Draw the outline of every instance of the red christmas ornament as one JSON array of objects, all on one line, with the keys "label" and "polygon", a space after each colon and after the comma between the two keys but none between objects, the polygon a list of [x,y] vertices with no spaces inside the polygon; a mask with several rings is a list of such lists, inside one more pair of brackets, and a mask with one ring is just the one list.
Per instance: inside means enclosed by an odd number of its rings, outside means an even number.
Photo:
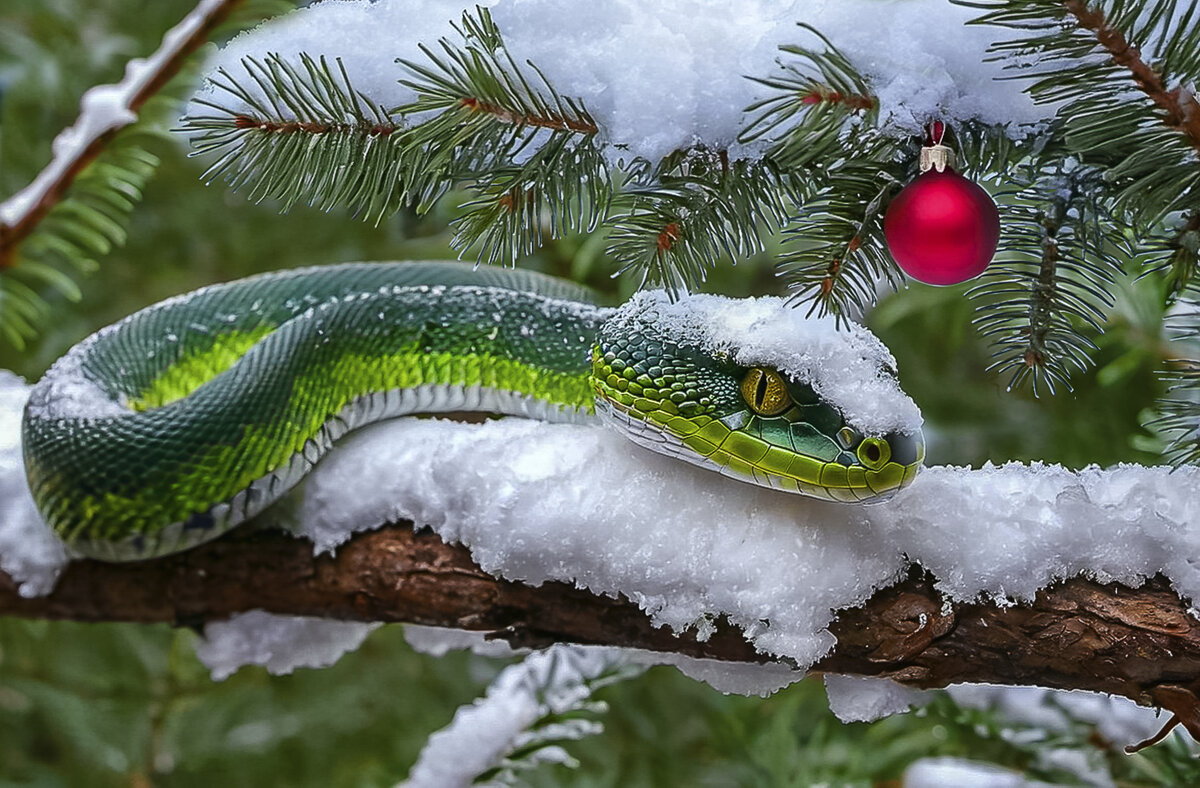
[{"label": "red christmas ornament", "polygon": [[997,207],[986,191],[953,170],[953,150],[941,144],[945,129],[942,123],[934,122],[930,127],[926,145],[921,152],[921,174],[892,200],[885,217],[884,230],[890,253],[901,269],[913,279],[932,285],[952,285],[971,279],[983,272],[993,257],[998,243],[1000,225]]}]

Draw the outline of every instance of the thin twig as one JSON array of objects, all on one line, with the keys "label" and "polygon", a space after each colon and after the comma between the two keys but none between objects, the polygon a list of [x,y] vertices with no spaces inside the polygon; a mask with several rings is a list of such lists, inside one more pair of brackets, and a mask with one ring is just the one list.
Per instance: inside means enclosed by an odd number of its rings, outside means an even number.
[{"label": "thin twig", "polygon": [[90,88],[81,99],[81,113],[75,124],[61,133],[55,140],[55,153],[51,161],[27,187],[0,204],[0,271],[15,264],[17,248],[64,197],[77,176],[99,156],[118,131],[136,121],[140,108],[177,74],[187,59],[244,0],[202,0],[188,16],[165,34],[159,49],[149,58],[129,61],[122,82]]},{"label": "thin twig", "polygon": [[600,131],[596,124],[587,120],[549,113],[542,115],[515,112],[497,104],[488,102],[472,97],[465,97],[460,100],[461,105],[472,112],[484,112],[509,125],[544,128],[560,131],[569,131],[587,135],[596,135]]}]

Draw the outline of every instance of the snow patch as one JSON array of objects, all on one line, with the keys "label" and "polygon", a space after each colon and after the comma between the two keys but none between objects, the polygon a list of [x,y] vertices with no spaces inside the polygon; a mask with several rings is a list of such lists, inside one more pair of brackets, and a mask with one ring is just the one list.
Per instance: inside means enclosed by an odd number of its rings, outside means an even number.
[{"label": "snow patch", "polygon": [[334,664],[343,654],[356,650],[371,631],[381,624],[331,620],[298,616],[272,614],[261,610],[235,614],[226,620],[206,623],[204,630],[204,638],[196,644],[196,655],[208,667],[214,680],[223,680],[245,665],[261,665],[274,675],[288,674],[299,667],[320,668]]},{"label": "snow patch", "polygon": [[1020,773],[990,764],[951,757],[936,757],[918,760],[906,769],[902,782],[905,788],[1053,788],[1050,783],[1028,780]]},{"label": "snow patch", "polygon": [[21,378],[7,371],[0,370],[0,569],[16,581],[21,595],[27,597],[41,596],[50,593],[62,568],[69,560],[64,545],[45,524],[32,499],[25,476],[21,439],[21,419],[30,388]]},{"label": "snow patch", "polygon": [[106,334],[115,329],[116,325],[106,327],[82,340],[56,361],[45,374],[41,383],[30,393],[28,406],[32,413],[44,419],[97,419],[123,416],[130,412],[121,402],[95,382],[84,368],[84,363],[90,354],[92,346]]},{"label": "snow patch", "polygon": [[1200,593],[1200,575],[1190,559],[1200,542],[1200,500],[1194,495],[1200,471],[1130,466],[1074,472],[1055,466],[1013,464],[976,469],[927,467],[912,486],[888,503],[868,507],[824,502],[755,487],[639,449],[604,427],[507,420],[471,425],[433,420],[397,420],[351,436],[275,514],[313,539],[321,550],[333,550],[355,529],[407,518],[471,549],[473,558],[489,573],[535,585],[550,580],[571,582],[601,594],[624,593],[661,625],[700,631],[724,614],[761,650],[810,665],[834,644],[828,626],[836,609],[856,606],[918,564],[931,572],[951,599],[1027,600],[1051,581],[1082,575],[1135,585],[1162,571],[1185,598]]},{"label": "snow patch", "polygon": [[883,678],[861,677],[826,674],[824,678],[830,709],[842,723],[869,722],[895,714],[905,713],[911,709],[925,704],[930,696],[928,691],[911,688]]},{"label": "snow patch", "polygon": [[[601,425],[550,424],[513,418],[474,425],[428,419],[398,419],[350,436],[322,462],[306,483],[269,516],[311,537],[320,551],[334,550],[355,531],[406,518],[469,547],[476,562],[495,575],[532,584],[561,579],[602,594],[624,593],[662,626],[704,632],[725,615],[763,652],[789,657],[802,668],[824,655],[834,643],[828,627],[837,609],[859,605],[917,564],[930,571],[951,600],[1022,600],[1054,580],[1084,575],[1136,585],[1161,571],[1185,599],[1200,595],[1200,568],[1194,565],[1200,539],[1200,469],[1122,467],[1074,472],[1055,466],[1011,464],[977,469],[930,467],[890,503],[867,507],[814,500],[752,486],[643,450]],[[26,594],[47,593],[67,555],[35,513],[25,485],[19,441],[20,414],[29,389],[16,376],[0,376],[0,522],[0,567],[17,579]],[[762,674],[758,686],[748,672],[738,692],[770,691],[790,678]],[[261,649],[246,646],[236,659],[270,661]]]},{"label": "snow patch", "polygon": [[629,674],[628,662],[619,649],[557,645],[528,656],[524,661],[506,668],[489,687],[485,697],[459,709],[448,727],[431,734],[404,786],[411,788],[441,788],[470,785],[475,777],[506,762],[506,756],[529,746],[543,748],[523,756],[524,766],[547,761],[572,763],[571,757],[559,746],[544,746],[550,739],[571,740],[602,731],[602,726],[590,720],[566,718],[550,730],[539,732],[531,730],[548,715],[560,715],[583,708],[602,709],[587,699],[607,674]]},{"label": "snow patch", "polygon": [[1119,747],[1130,745],[1146,740],[1160,729],[1167,719],[1157,710],[1140,706],[1127,698],[1077,690],[1065,691],[1034,687],[1018,687],[982,684],[973,685],[963,684],[949,687],[947,691],[958,706],[995,711],[1001,718],[1013,723],[1052,732],[1067,730],[1073,721],[1092,724],[1106,740]]}]

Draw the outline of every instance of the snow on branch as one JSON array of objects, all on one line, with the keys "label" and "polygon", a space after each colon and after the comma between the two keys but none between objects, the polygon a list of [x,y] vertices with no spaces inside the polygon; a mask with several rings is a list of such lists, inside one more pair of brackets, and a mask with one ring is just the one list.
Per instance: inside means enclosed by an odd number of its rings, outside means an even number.
[{"label": "snow on branch", "polygon": [[[559,642],[617,646],[730,662],[768,662],[728,621],[716,621],[707,636],[656,626],[634,602],[551,581],[536,587],[495,578],[478,567],[464,546],[446,544],[434,534],[399,524],[356,535],[333,555],[314,556],[310,542],[273,531],[238,532],[187,553],[155,561],[121,565],[86,560],[69,563],[50,595],[24,599],[12,578],[0,572],[0,615],[87,621],[123,620],[196,626],[251,610],[369,622],[404,622],[484,632],[517,648],[542,647]],[[1162,577],[1136,588],[1075,578],[1039,591],[1030,605],[999,605],[988,602],[947,602],[930,576],[918,573],[873,595],[864,606],[841,610],[829,628],[836,642],[831,652],[812,667],[820,671],[888,678],[913,687],[941,687],[960,682],[1027,684],[1112,693],[1170,710],[1197,736],[1200,729],[1200,624]]]},{"label": "snow on branch", "polygon": [[178,72],[186,60],[232,12],[244,0],[200,0],[195,9],[180,23],[165,34],[160,48],[149,58],[132,60],[127,64],[124,77],[119,83],[93,87],[81,98],[81,113],[75,124],[58,135],[52,144],[53,158],[32,183],[0,204],[0,270],[14,265],[16,248],[63,197],[77,176],[100,154],[116,132],[136,121],[138,110]]}]

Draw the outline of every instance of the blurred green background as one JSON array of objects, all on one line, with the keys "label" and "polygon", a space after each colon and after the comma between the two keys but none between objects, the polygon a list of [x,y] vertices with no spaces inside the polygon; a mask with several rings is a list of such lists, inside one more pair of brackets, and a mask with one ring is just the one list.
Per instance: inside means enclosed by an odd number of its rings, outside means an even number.
[{"label": "blurred green background", "polygon": [[[193,632],[157,626],[88,625],[0,619],[0,785],[75,786],[371,786],[392,784],[405,775],[428,734],[448,723],[456,706],[476,697],[504,663],[460,654],[438,659],[416,654],[405,644],[399,627],[384,627],[333,668],[274,678],[254,667],[214,684],[192,654]],[[536,785],[745,785],[888,784],[916,757],[948,753],[989,760],[1072,785],[1079,779],[1036,764],[1041,741],[1013,741],[989,714],[960,709],[943,696],[924,711],[867,725],[841,725],[828,713],[821,684],[810,679],[765,700],[723,696],[666,668],[600,692],[611,704],[606,733],[569,748],[584,764],[578,772],[547,766],[529,778]],[[989,351],[974,332],[964,288],[913,287],[888,298],[866,319],[898,358],[902,383],[926,414],[930,464],[1039,459],[1071,465],[1156,462],[1162,441],[1139,426],[1161,389],[1153,375],[1169,352],[1162,334],[1161,294],[1155,281],[1126,282],[1100,347],[1097,371],[1076,381],[1075,392],[1036,399],[985,373]],[[189,159],[169,120],[143,134],[140,142],[163,160],[129,226],[129,243],[103,260],[77,304],[58,297],[44,335],[23,351],[0,345],[0,365],[34,381],[62,351],[95,329],[162,298],[203,285],[266,270],[341,261],[450,257],[448,224],[457,203],[451,198],[428,216],[401,215],[372,228],[344,215],[297,209],[287,216],[198,179],[204,164]],[[153,52],[162,33],[194,6],[192,0],[129,3],[118,0],[5,0],[0,6],[0,200],[24,186],[48,160],[52,136],[73,121],[84,89],[120,78],[127,59]],[[1200,775],[1183,748],[1169,745],[1126,759],[1080,729],[1055,741],[1083,749],[1127,785],[1200,784]],[[613,278],[602,237],[575,237],[553,242],[526,265],[587,282],[616,301],[630,293],[634,283]],[[747,262],[719,265],[706,289],[731,295],[777,293],[770,254]]]}]

